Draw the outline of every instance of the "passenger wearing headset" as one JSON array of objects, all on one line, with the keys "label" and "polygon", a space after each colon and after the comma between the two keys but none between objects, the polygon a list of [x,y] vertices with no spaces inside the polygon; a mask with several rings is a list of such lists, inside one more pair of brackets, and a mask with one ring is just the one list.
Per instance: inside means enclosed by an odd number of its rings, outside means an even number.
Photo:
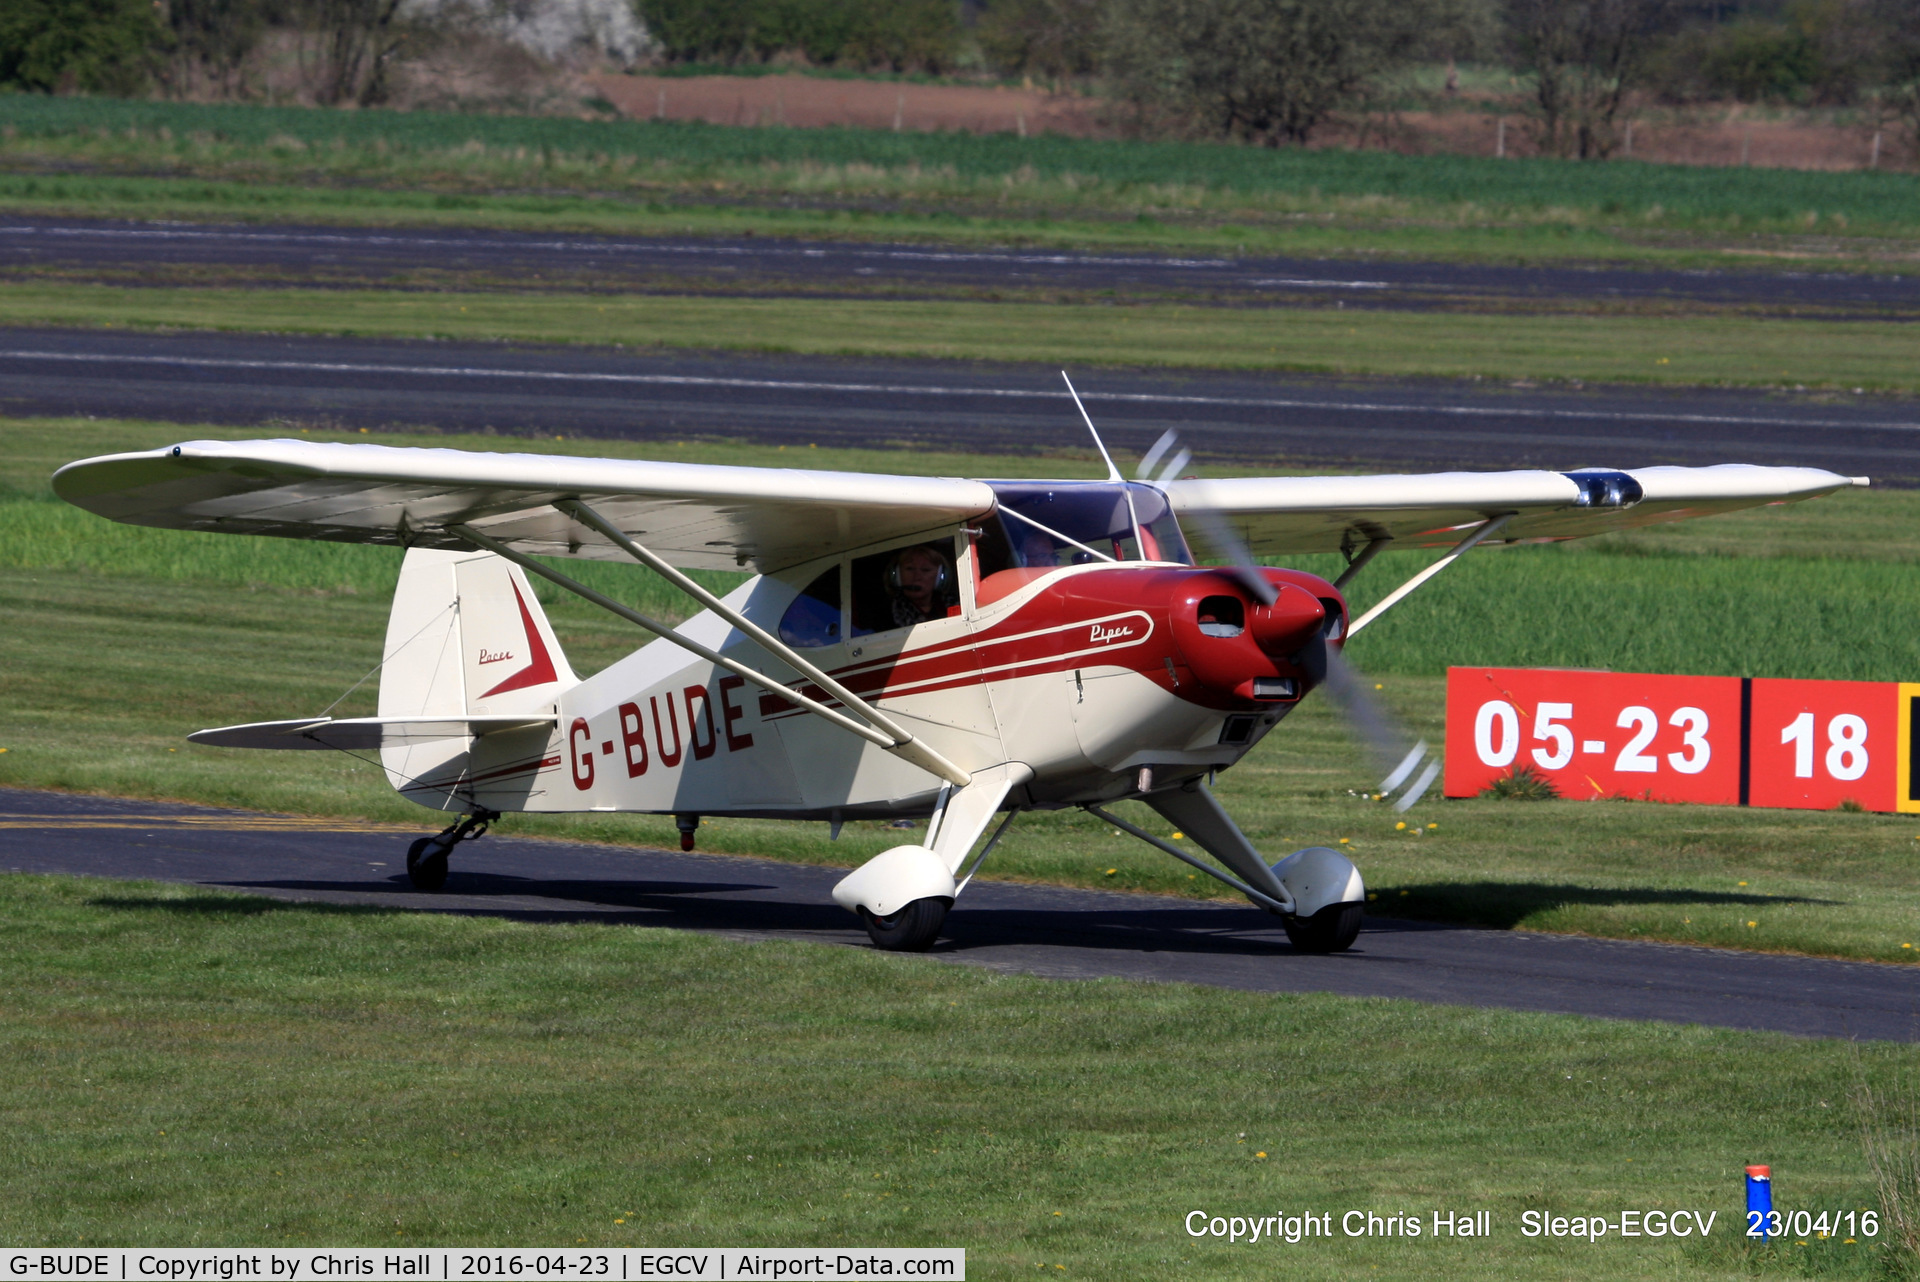
[{"label": "passenger wearing headset", "polygon": [[891,602],[892,619],[896,626],[908,626],[946,615],[947,608],[954,603],[954,577],[950,561],[937,549],[924,545],[915,545],[901,550],[895,554],[886,572],[885,582]]}]

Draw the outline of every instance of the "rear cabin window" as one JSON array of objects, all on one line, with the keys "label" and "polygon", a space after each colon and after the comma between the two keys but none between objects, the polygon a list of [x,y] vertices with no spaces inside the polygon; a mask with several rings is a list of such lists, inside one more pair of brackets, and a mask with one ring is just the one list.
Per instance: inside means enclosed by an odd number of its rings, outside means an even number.
[{"label": "rear cabin window", "polygon": [[924,542],[853,560],[851,564],[851,635],[858,636],[891,630],[959,613],[952,540]]},{"label": "rear cabin window", "polygon": [[835,644],[841,641],[841,599],[840,568],[837,564],[823,572],[805,588],[787,609],[780,622],[778,633],[782,641],[797,648],[808,648]]}]

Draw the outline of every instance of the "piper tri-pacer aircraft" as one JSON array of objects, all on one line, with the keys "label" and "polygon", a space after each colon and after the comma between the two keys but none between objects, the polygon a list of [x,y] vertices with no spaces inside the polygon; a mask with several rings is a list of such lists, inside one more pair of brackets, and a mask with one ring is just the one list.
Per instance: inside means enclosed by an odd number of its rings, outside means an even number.
[{"label": "piper tri-pacer aircraft", "polygon": [[[233,747],[374,750],[401,796],[460,818],[407,852],[412,884],[430,892],[445,884],[450,853],[506,811],[674,814],[687,849],[703,814],[825,820],[927,818],[923,842],[890,848],[847,876],[833,891],[883,949],[924,949],[1010,820],[1023,809],[1079,807],[1228,883],[1280,919],[1297,949],[1334,952],[1354,942],[1366,892],[1353,863],[1323,847],[1268,863],[1212,795],[1211,777],[1239,761],[1319,684],[1339,693],[1343,644],[1432,574],[1478,545],[1562,540],[1827,494],[1864,480],[1807,468],[1750,466],[1177,480],[1189,457],[1163,440],[1129,483],[1111,463],[1105,481],[1009,482],[300,442],[197,442],[70,463],[53,480],[59,496],[105,518],[163,528],[378,544],[404,549],[373,718],[311,717],[199,731],[193,742]],[[530,573],[594,603],[659,638],[590,678],[575,677],[530,585]],[[704,608],[675,628],[583,584],[551,563],[566,558],[637,561]],[[1350,619],[1342,589],[1383,547],[1449,549],[1359,619]],[[1109,812],[1113,801],[1140,799],[1219,862],[1217,867]],[[1379,789],[1411,805],[1439,770],[1415,744]],[[1337,580],[1256,565],[1254,558],[1338,551],[1349,561]],[[721,599],[681,571],[750,569],[754,576]]]}]

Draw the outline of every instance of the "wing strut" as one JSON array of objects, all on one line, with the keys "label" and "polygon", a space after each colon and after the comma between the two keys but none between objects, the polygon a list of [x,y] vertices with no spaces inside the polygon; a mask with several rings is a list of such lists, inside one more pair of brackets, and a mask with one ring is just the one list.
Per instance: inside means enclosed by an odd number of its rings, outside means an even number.
[{"label": "wing strut", "polygon": [[1392,536],[1382,535],[1373,538],[1356,554],[1350,558],[1347,566],[1333,584],[1336,589],[1344,592],[1346,587],[1374,557],[1380,551],[1393,541]]},{"label": "wing strut", "polygon": [[1351,624],[1346,634],[1349,640],[1374,620],[1489,536],[1501,529],[1513,517],[1511,512],[1487,520],[1470,536],[1459,543],[1443,556],[1398,587]]},{"label": "wing strut", "polygon": [[567,502],[554,505],[615,541],[623,549],[676,584],[872,723],[863,724],[750,667],[682,635],[669,625],[619,603],[560,572],[462,523],[445,526],[450,533],[512,562],[702,658],[739,675],[762,689],[873,743],[961,788],[971,782],[971,775],[922,742],[888,716],[875,709],[703,589],[613,528],[584,504]]}]

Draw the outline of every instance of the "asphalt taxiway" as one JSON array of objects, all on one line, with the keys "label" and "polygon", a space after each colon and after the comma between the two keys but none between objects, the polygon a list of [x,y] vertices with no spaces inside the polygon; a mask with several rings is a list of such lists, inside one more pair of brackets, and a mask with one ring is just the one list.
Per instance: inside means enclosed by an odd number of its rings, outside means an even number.
[{"label": "asphalt taxiway", "polygon": [[[188,332],[0,328],[0,414],[96,416],[255,426],[266,436],[308,426],[429,429],[647,441],[721,436],[770,444],[910,448],[1015,453],[1085,446],[1084,432],[1053,366],[930,360],[886,360],[572,346]],[[1920,402],[1871,396],[1800,395],[1746,390],[1522,387],[1440,380],[1337,379],[1224,371],[1104,369],[1076,370],[1080,390],[1110,443],[1137,454],[1170,427],[1203,456],[1330,469],[1576,467],[1741,462],[1816,466],[1896,483],[1920,480]]]},{"label": "asphalt taxiway", "polygon": [[1341,260],[1143,252],[1100,252],[767,238],[624,237],[474,229],[148,222],[12,215],[0,218],[0,270],[54,270],[68,273],[236,269],[286,283],[348,279],[375,282],[429,275],[464,275],[536,288],[579,287],[740,292],[817,293],[1033,289],[1183,298],[1244,306],[1330,304],[1424,308],[1555,302],[1732,306],[1751,313],[1920,318],[1920,276],[1889,273],[1677,269]]},{"label": "asphalt taxiway", "polygon": [[[1274,919],[1255,909],[1172,898],[980,881],[966,889],[932,955],[943,960],[1061,979],[1112,977],[1266,992],[1312,992],[1777,1031],[1805,1037],[1920,1041],[1920,966],[1845,962],[1702,948],[1370,919],[1350,953],[1314,957],[1293,952]],[[182,805],[0,789],[0,871],[161,880],[295,901],[368,904],[396,910],[498,915],[528,922],[593,922],[615,927],[665,927],[866,947],[865,933],[827,894],[845,871],[738,857],[492,836],[459,847],[445,891],[430,895],[411,891],[403,871],[406,830]]]}]

